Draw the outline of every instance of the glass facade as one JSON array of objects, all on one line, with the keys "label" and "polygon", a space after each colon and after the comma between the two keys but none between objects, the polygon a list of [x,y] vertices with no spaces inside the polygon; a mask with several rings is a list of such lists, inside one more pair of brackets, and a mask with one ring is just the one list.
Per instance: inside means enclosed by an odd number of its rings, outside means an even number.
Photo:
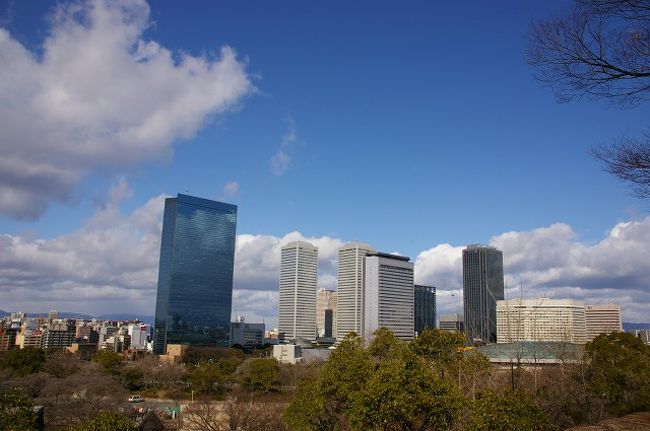
[{"label": "glass facade", "polygon": [[426,329],[432,329],[436,327],[436,288],[432,286],[414,285],[414,302],[415,330],[419,336]]},{"label": "glass facade", "polygon": [[504,299],[503,253],[495,248],[488,246],[473,245],[464,249],[462,254],[463,268],[464,325],[467,343],[471,345],[477,343],[495,343],[497,338],[496,311],[496,301]]},{"label": "glass facade", "polygon": [[163,222],[154,332],[154,352],[164,354],[167,344],[187,344],[203,346],[229,346],[237,210],[237,206],[180,194],[175,198],[166,198]]}]

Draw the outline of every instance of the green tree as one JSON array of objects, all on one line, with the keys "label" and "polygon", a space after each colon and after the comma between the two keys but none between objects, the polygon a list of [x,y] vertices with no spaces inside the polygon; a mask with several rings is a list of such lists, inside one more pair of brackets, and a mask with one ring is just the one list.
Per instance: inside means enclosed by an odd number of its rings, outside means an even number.
[{"label": "green tree", "polygon": [[586,383],[592,397],[604,401],[607,409],[610,414],[618,416],[637,411],[642,411],[650,409],[650,387],[648,383],[650,379],[650,347],[631,334],[620,332],[614,332],[607,335],[600,335],[586,345],[585,350],[585,360],[586,366],[585,375]]},{"label": "green tree", "polygon": [[13,389],[9,391],[0,393],[0,431],[28,431],[36,429],[36,416],[33,410],[33,401],[19,389]]},{"label": "green tree", "polygon": [[334,430],[335,424],[334,418],[327,412],[325,400],[321,394],[318,386],[318,382],[314,380],[305,380],[299,384],[298,389],[293,399],[283,414],[283,419],[290,430],[326,431]]},{"label": "green tree", "polygon": [[352,408],[349,415],[350,422],[358,429],[409,430],[435,430],[448,429],[452,426],[459,414],[463,404],[463,400],[455,387],[450,383],[442,379],[400,339],[386,329],[381,329],[376,332],[368,350],[377,360],[373,372],[361,390],[354,395]]},{"label": "green tree", "polygon": [[70,427],[65,431],[137,431],[138,429],[132,420],[123,414],[115,411],[106,411],[100,413],[91,420]]},{"label": "green tree", "polygon": [[279,367],[276,359],[266,359],[260,358],[251,360],[248,365],[248,369],[243,379],[245,387],[251,392],[269,393],[275,386],[278,383]]},{"label": "green tree", "polygon": [[28,347],[30,348],[11,350],[3,353],[0,357],[0,369],[4,369],[8,370],[15,375],[21,377],[37,372],[45,360],[45,354],[42,349]]},{"label": "green tree", "polygon": [[228,380],[228,376],[218,364],[209,362],[199,362],[197,365],[188,365],[188,375],[187,379],[193,390],[200,394],[219,394],[224,392],[226,384]]},{"label": "green tree", "polygon": [[463,335],[457,332],[444,331],[436,329],[425,329],[410,345],[412,350],[417,354],[429,362],[431,366],[439,372],[441,376],[445,376],[445,371],[462,359],[462,351],[465,341]]},{"label": "green tree", "polygon": [[116,370],[120,364],[122,360],[122,356],[114,351],[108,350],[99,350],[95,355],[93,360],[102,366],[106,370],[111,372]]},{"label": "green tree", "polygon": [[374,340],[366,350],[361,340],[353,335],[347,336],[322,368],[320,376],[316,381],[303,383],[285,413],[285,420],[291,429],[302,430],[359,429],[406,430],[437,430],[452,428],[464,403],[457,389],[449,382],[441,378],[423,359],[410,350],[408,345],[386,329],[380,329],[374,335]]},{"label": "green tree", "polygon": [[352,332],[346,336],[337,349],[332,352],[329,359],[323,367],[318,382],[319,392],[324,401],[327,412],[339,423],[347,423],[346,416],[352,406],[352,397],[364,387],[373,370],[373,361],[367,350],[363,348],[363,341]]},{"label": "green tree", "polygon": [[515,392],[509,391],[501,395],[495,393],[491,391],[486,391],[479,394],[472,404],[470,420],[468,425],[465,429],[469,431],[553,431],[557,429],[548,419],[534,401],[530,395],[519,391]]}]

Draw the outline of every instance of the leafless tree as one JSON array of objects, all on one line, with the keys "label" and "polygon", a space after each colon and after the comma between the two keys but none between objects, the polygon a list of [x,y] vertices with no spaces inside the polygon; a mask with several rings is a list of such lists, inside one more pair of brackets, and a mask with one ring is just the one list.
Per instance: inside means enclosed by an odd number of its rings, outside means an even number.
[{"label": "leafless tree", "polygon": [[202,399],[188,407],[183,414],[183,426],[189,430],[226,431],[281,431],[286,429],[282,421],[283,405],[261,402],[252,400],[246,401],[235,398],[230,398],[223,402],[215,402],[208,399]]},{"label": "leafless tree", "polygon": [[613,145],[595,148],[591,151],[595,158],[601,161],[606,171],[612,174],[631,185],[633,194],[640,198],[650,198],[650,131],[642,139],[626,138],[621,139]]},{"label": "leafless tree", "polygon": [[[597,99],[602,99],[628,107],[635,107],[650,98],[650,0],[575,0],[572,10],[562,16],[534,23],[531,29],[531,38],[527,54],[528,62],[537,69],[536,78],[542,83],[551,87],[560,101],[569,101],[585,96]],[[650,198],[650,132],[641,139],[623,138],[614,144],[592,149],[592,155],[601,162],[605,170],[632,186],[633,194],[641,198]]]},{"label": "leafless tree", "polygon": [[633,106],[648,98],[650,93],[650,0],[576,0],[571,11],[564,16],[533,24],[528,55],[529,62],[537,68],[537,79],[552,87],[560,100],[567,101],[587,95]]}]

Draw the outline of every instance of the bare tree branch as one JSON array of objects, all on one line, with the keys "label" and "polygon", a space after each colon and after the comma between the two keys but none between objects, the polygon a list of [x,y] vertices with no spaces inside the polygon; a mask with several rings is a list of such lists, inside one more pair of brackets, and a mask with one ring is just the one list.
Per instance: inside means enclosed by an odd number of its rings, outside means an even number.
[{"label": "bare tree branch", "polygon": [[650,198],[650,132],[642,139],[623,138],[613,145],[594,148],[592,151],[593,156],[602,163],[605,170],[622,180],[632,184],[634,195],[640,198]]},{"label": "bare tree branch", "polygon": [[537,68],[536,78],[553,89],[560,101],[568,101],[587,96],[599,99],[606,99],[625,106],[635,106],[648,98],[650,87],[650,0],[577,0],[571,12],[565,16],[534,23],[531,29],[531,38],[527,54],[528,62]]}]

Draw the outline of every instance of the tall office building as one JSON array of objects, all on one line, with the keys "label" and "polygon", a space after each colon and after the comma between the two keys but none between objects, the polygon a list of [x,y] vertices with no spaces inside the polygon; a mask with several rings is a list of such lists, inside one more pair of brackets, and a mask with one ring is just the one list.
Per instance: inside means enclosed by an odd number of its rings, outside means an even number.
[{"label": "tall office building", "polygon": [[432,286],[414,285],[414,330],[419,336],[426,329],[431,329],[436,327],[436,288]]},{"label": "tall office building", "polygon": [[353,332],[360,336],[362,328],[363,294],[364,296],[364,259],[367,253],[376,252],[371,246],[362,243],[355,242],[344,245],[338,252],[337,279],[337,320],[336,331],[338,339],[342,339],[351,332]]},{"label": "tall office building", "polygon": [[514,299],[497,301],[497,343],[507,343],[524,341],[545,342],[561,342],[581,344],[586,343],[585,308],[583,301],[542,298],[536,299]]},{"label": "tall office building", "polygon": [[621,315],[620,305],[616,304],[594,304],[585,306],[586,334],[586,340],[590,341],[601,334],[607,334],[613,332],[618,332],[623,330]]},{"label": "tall office building", "polygon": [[169,198],[165,200],[154,330],[154,351],[159,354],[165,353],[167,344],[186,344],[204,346],[229,346],[237,210],[237,206],[186,195],[178,194],[177,198]]},{"label": "tall office building", "polygon": [[307,242],[295,241],[282,247],[281,254],[279,289],[279,304],[278,327],[279,332],[284,334],[285,339],[294,340],[300,338],[311,340],[316,338],[316,308],[317,286],[317,268],[318,248]]},{"label": "tall office building", "polygon": [[497,331],[496,318],[496,301],[504,299],[503,253],[492,246],[471,245],[462,251],[463,274],[464,321],[466,340],[469,345],[478,342],[491,343],[496,342]]},{"label": "tall office building", "polygon": [[414,336],[414,266],[408,257],[381,253],[369,253],[365,258],[365,282],[364,293],[362,338],[368,342],[376,330],[383,327],[390,330],[399,338],[406,340],[412,340]]},{"label": "tall office building", "polygon": [[[336,322],[337,300],[337,292],[321,288],[317,292],[316,315],[316,329],[318,337],[336,337]],[[329,319],[325,317],[329,315]]]}]

